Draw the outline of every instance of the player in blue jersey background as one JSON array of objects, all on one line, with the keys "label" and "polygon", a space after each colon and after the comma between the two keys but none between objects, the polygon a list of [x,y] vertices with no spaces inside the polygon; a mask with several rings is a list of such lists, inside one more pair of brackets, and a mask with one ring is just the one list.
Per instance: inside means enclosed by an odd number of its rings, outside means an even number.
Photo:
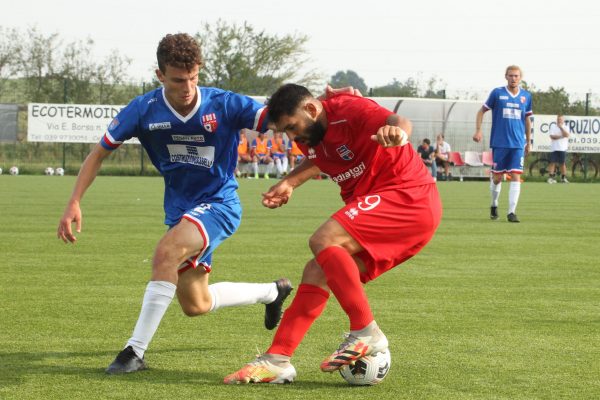
[{"label": "player in blue jersey background", "polygon": [[72,223],[76,223],[76,231],[81,232],[82,217],[80,203],[86,191],[95,179],[104,159],[129,138],[137,137],[154,165],[164,178],[165,186],[164,204],[165,223],[170,227],[157,244],[153,259],[151,280],[147,285],[138,319],[131,337],[108,369],[107,373],[127,373],[146,369],[144,354],[169,305],[176,293],[183,312],[189,316],[196,316],[225,307],[261,303],[266,305],[264,324],[267,329],[273,329],[279,322],[283,302],[292,290],[290,280],[283,278],[267,283],[244,283],[224,282],[208,285],[213,252],[221,242],[233,234],[239,226],[242,214],[234,173],[237,161],[238,132],[244,128],[261,131],[267,130],[265,106],[248,97],[215,88],[198,87],[198,73],[203,64],[199,45],[189,34],[166,35],[160,42],[157,51],[158,68],[156,73],[162,87],[134,99],[112,121],[100,143],[95,146],[82,165],[73,192],[60,221],[57,234],[62,241],[74,243],[77,239],[72,231]]},{"label": "player in blue jersey background", "polygon": [[490,142],[493,156],[492,177],[490,184],[491,199],[490,218],[494,220],[498,219],[498,200],[501,190],[502,174],[509,173],[511,177],[507,215],[508,222],[520,222],[516,214],[521,185],[520,176],[523,172],[524,158],[528,154],[530,147],[532,104],[531,94],[520,86],[522,75],[520,67],[513,65],[506,68],[505,76],[508,86],[495,88],[477,114],[476,119],[476,131],[472,138],[476,142],[480,142],[484,139],[481,128],[484,113],[491,109],[492,113],[492,124]]}]

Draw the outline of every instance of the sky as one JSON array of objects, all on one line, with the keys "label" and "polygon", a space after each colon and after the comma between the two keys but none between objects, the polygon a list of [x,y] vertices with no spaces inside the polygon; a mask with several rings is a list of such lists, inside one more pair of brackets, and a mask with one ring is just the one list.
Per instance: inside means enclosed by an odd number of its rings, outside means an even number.
[{"label": "sky", "polygon": [[155,63],[155,52],[158,41],[167,33],[186,32],[193,34],[199,31],[204,23],[214,23],[220,19],[230,23],[249,23],[256,28],[275,35],[295,34],[306,35],[309,39],[305,47],[308,59],[304,68],[319,71],[325,82],[339,70],[353,70],[371,87],[382,86],[396,79],[402,82],[411,77],[425,84],[431,77],[437,80],[436,88],[446,88],[447,97],[484,100],[491,89],[505,84],[504,73],[506,66],[516,64],[522,68],[525,80],[540,90],[563,87],[574,100],[584,99],[586,93],[592,93],[592,103],[600,103],[600,43],[598,29],[600,18],[600,2],[587,0],[502,2],[465,0],[443,1],[424,0],[414,1],[371,0],[366,2],[313,0],[292,1],[236,0],[174,2],[151,0],[105,0],[92,2],[69,0],[18,0],[0,12],[0,27],[23,29],[35,27],[44,34],[57,33],[66,41],[90,38],[94,41],[93,54],[99,61],[116,49],[133,60],[129,73],[134,79],[150,79]]}]

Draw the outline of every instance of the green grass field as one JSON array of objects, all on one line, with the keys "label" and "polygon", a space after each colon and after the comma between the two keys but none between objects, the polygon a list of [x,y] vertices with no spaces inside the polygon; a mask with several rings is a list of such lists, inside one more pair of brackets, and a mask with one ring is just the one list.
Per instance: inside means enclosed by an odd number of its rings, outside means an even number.
[{"label": "green grass field", "polygon": [[[488,184],[484,182],[439,182],[445,215],[436,236],[421,254],[366,286],[376,318],[390,340],[393,368],[380,386],[364,388],[348,387],[339,375],[319,372],[320,360],[336,348],[349,323],[333,298],[292,359],[299,373],[294,385],[225,386],[221,379],[267,348],[273,334],[262,327],[263,305],[225,310],[197,318],[185,317],[174,300],[146,356],[150,370],[127,376],[107,376],[103,372],[132,332],[148,277],[154,245],[165,230],[163,223],[161,178],[99,177],[83,201],[84,225],[76,246],[62,244],[54,233],[74,181],[74,177],[0,176],[0,399],[352,399],[598,399],[600,390],[600,184],[549,185],[541,183],[524,183],[518,213],[522,224],[508,224],[504,218],[494,222],[488,220]],[[260,206],[260,193],[275,181],[243,180],[240,190],[245,212],[240,230],[215,253],[212,281],[270,281],[286,275],[297,285],[304,263],[310,257],[307,238],[341,204],[334,183],[314,180],[298,190],[290,204],[279,210],[269,210]],[[501,216],[506,211],[508,184],[503,185]]]}]

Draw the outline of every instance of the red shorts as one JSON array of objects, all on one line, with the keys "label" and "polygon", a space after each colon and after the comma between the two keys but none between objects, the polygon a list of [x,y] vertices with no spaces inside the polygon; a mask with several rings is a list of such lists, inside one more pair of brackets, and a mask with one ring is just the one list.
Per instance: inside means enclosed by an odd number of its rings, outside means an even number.
[{"label": "red shorts", "polygon": [[365,283],[373,279],[410,258],[416,254],[429,242],[440,222],[442,213],[441,201],[435,183],[416,187],[386,191],[359,197],[335,213],[332,218],[339,222],[350,235],[365,249],[355,255],[364,262],[367,271],[361,273],[361,281]]}]

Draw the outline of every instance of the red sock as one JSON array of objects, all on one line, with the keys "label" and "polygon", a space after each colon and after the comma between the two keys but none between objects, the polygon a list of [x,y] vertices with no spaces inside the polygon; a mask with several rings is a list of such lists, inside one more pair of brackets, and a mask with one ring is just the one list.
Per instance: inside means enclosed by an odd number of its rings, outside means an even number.
[{"label": "red sock", "polygon": [[312,324],[319,316],[325,308],[329,295],[327,291],[313,285],[307,284],[300,284],[297,292],[291,304],[285,311],[275,335],[271,346],[265,353],[286,355],[291,357]]},{"label": "red sock", "polygon": [[326,276],[327,284],[348,316],[350,321],[350,330],[359,330],[365,327],[374,320],[361,280],[357,264],[349,253],[344,248],[336,246],[332,246],[325,249],[318,254],[316,258],[318,264],[320,265]]}]

